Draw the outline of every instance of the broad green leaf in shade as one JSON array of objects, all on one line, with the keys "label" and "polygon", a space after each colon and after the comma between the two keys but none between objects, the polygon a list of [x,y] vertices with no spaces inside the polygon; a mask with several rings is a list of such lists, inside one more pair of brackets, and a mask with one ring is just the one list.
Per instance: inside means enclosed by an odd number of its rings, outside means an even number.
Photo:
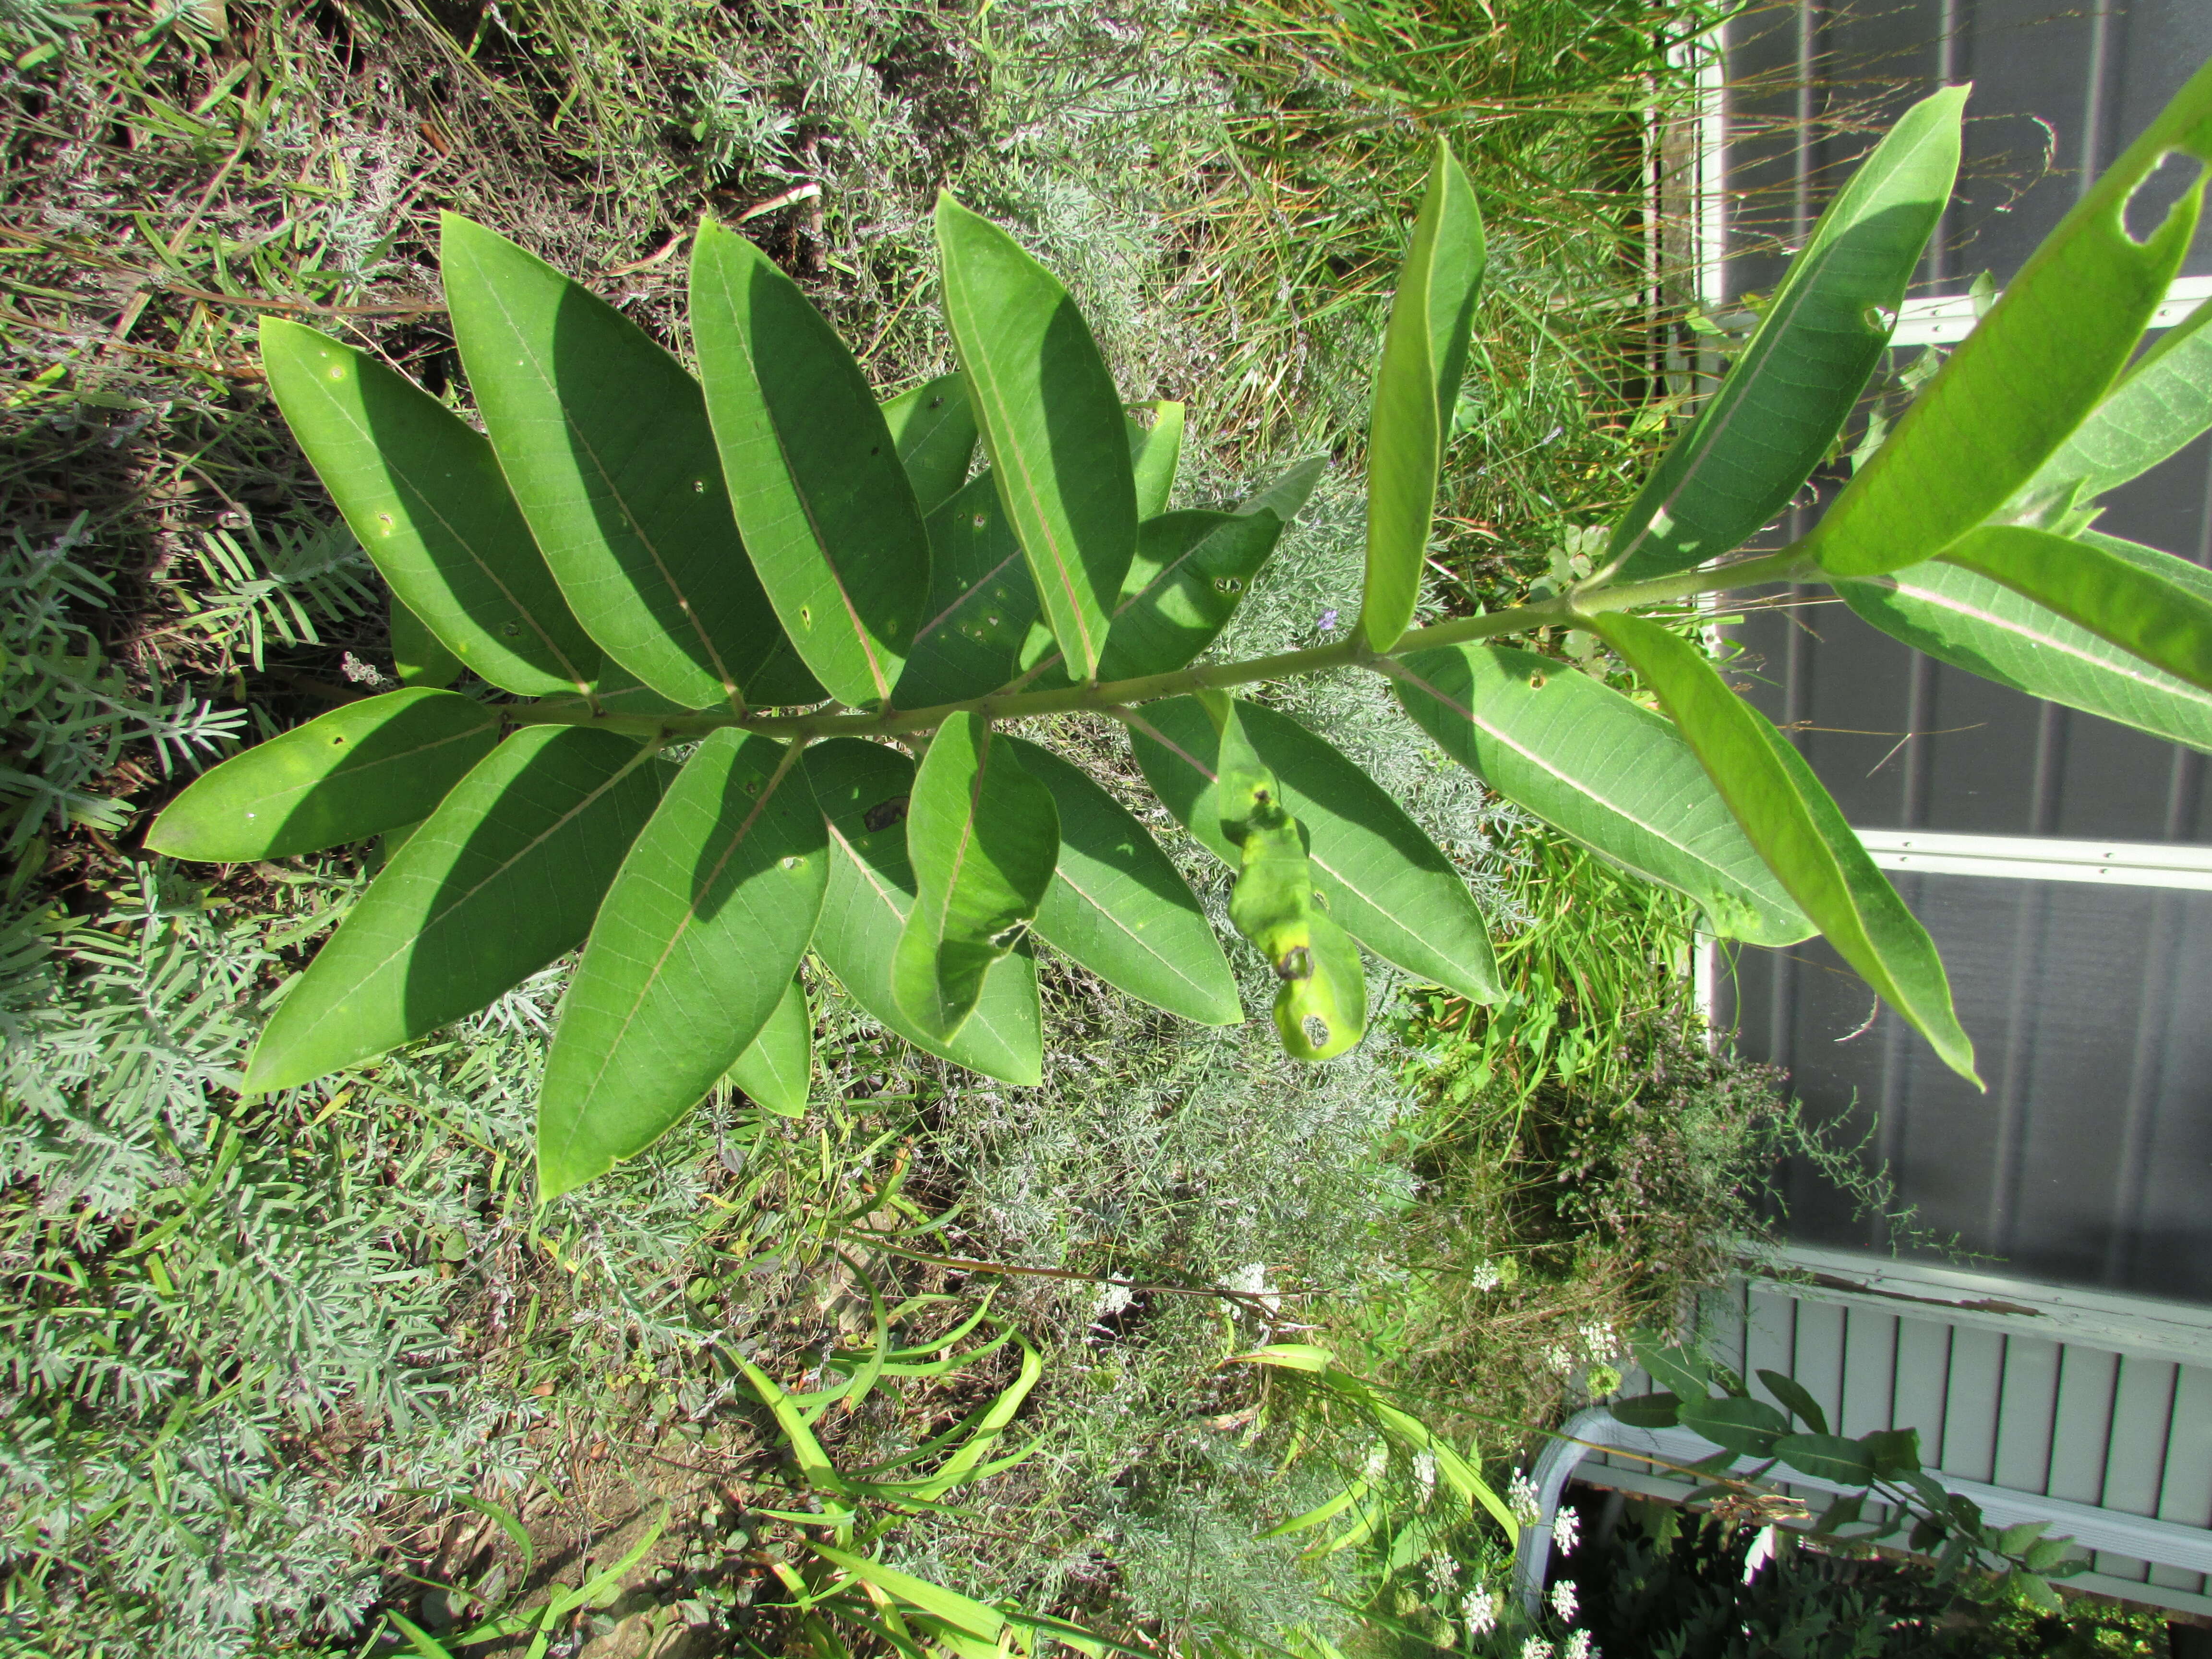
[{"label": "broad green leaf in shade", "polygon": [[1243,1016],[1234,978],[1205,914],[1173,864],[1142,825],[1079,768],[1026,740],[1012,739],[1024,769],[1049,789],[1057,807],[1060,840],[1056,872],[1036,915],[1035,932],[1047,943],[1130,995],[1187,1018],[1217,1026],[1237,1024]]},{"label": "broad green leaf in shade", "polygon": [[1836,591],[1861,618],[1916,649],[1996,683],[2212,752],[2212,694],[2174,678],[1994,580],[1948,562],[1936,560],[1877,579],[1836,581]]},{"label": "broad green leaf in shade", "polygon": [[1660,1344],[1645,1334],[1638,1333],[1632,1340],[1636,1358],[1656,1382],[1683,1401],[1705,1399],[1710,1392],[1707,1368],[1702,1359],[1682,1347]]},{"label": "broad green leaf in shade", "polygon": [[1867,1486],[1875,1479],[1875,1468],[1865,1448],[1856,1441],[1823,1432],[1783,1435],[1773,1443],[1772,1454],[1795,1471],[1814,1478],[1847,1486]]},{"label": "broad green leaf in shade", "polygon": [[1827,1419],[1822,1408],[1801,1383],[1785,1373],[1763,1368],[1755,1373],[1780,1404],[1817,1434],[1824,1435],[1829,1432]]},{"label": "broad green leaf in shade", "polygon": [[389,605],[390,636],[397,678],[404,686],[442,689],[451,686],[459,677],[463,666],[459,659],[395,596]]},{"label": "broad green leaf in shade", "polygon": [[1017,1085],[1035,1085],[1042,1076],[1042,1024],[1034,960],[1025,943],[988,970],[975,1010],[950,1042],[927,1036],[902,1011],[891,990],[891,961],[917,890],[907,849],[906,822],[916,769],[904,754],[882,744],[843,738],[811,745],[804,758],[830,832],[831,872],[813,947],[849,994],[875,1019],[910,1043],[966,1067]]},{"label": "broad green leaf in shade", "polygon": [[1135,549],[1138,507],[1121,404],[1095,341],[1064,287],[1008,235],[943,194],[936,212],[946,315],[1002,503],[1028,561],[1046,618],[1073,672],[1089,679],[1104,646],[1108,616]]},{"label": "broad green leaf in shade", "polygon": [[1806,546],[1831,576],[1861,577],[1902,568],[1932,556],[1986,519],[2028,481],[2103,398],[2129,358],[2192,240],[2207,173],[2204,169],[2142,243],[2131,239],[2123,219],[2128,199],[2167,152],[2179,150],[2212,162],[2212,64],[2204,66],[2050,235],[1817,526]]},{"label": "broad green leaf in shade", "polygon": [[603,902],[565,1000],[547,1059],[538,1113],[538,1170],[542,1200],[570,1191],[650,1145],[696,1104],[765,1028],[798,969],[822,905],[828,873],[826,829],[796,750],[769,738],[724,727],[708,737],[691,756],[623,861]]},{"label": "broad green leaf in shade", "polygon": [[1992,526],[1972,532],[1944,551],[1944,561],[1999,582],[2155,667],[2203,690],[2212,690],[2212,599],[2204,593],[2208,573],[2186,561],[2103,536],[2075,539],[2024,526]]},{"label": "broad green leaf in shade", "polygon": [[1762,716],[1735,696],[1696,647],[1656,623],[1623,613],[1602,613],[1585,620],[1652,686],[1755,847],[1814,925],[1887,1002],[1925,1036],[1946,1064],[1976,1085],[1972,1043],[1956,1021],[1947,978],[1931,939],[1877,867],[1805,761]]},{"label": "broad green leaf in shade", "polygon": [[1127,421],[1138,515],[1140,522],[1165,513],[1176,473],[1185,428],[1186,410],[1183,402],[1162,398],[1151,404],[1154,416],[1149,427]]},{"label": "broad green leaf in shade", "polygon": [[1738,547],[1783,509],[1831,446],[1881,358],[1913,270],[1953,190],[1959,161],[1965,86],[1942,89],[1911,107],[1864,161],[1824,213],[1775,293],[1758,329],[1718,390],[1662,458],[1613,534],[1606,560],[1625,580],[1644,580],[1690,568]]},{"label": "broad green leaf in shade", "polygon": [[261,1036],[241,1088],[249,1095],[294,1085],[374,1055],[478,1009],[582,941],[625,854],[653,812],[661,784],[648,748],[634,738],[591,728],[533,726],[514,733],[471,770],[395,854],[295,984]]},{"label": "broad green leaf in shade", "polygon": [[1814,929],[1747,840],[1691,749],[1668,721],[1569,665],[1510,647],[1466,646],[1412,653],[1389,667],[1408,715],[1449,755],[1506,797],[1628,871],[1686,894],[1700,903],[1714,932],[1764,945],[1783,945],[1807,938]]},{"label": "broad green leaf in shade", "polygon": [[266,317],[259,323],[260,351],[270,388],[293,432],[357,539],[402,602],[479,678],[520,696],[572,694],[586,689],[600,672],[602,653],[571,611],[514,498],[489,441],[452,410],[377,358],[297,323]]},{"label": "broad green leaf in shade", "polygon": [[1426,194],[1393,300],[1374,392],[1370,419],[1366,572],[1359,627],[1378,652],[1392,645],[1412,622],[1424,569],[1443,449],[1464,368],[1475,299],[1486,262],[1484,232],[1470,184],[1449,146],[1439,141]]},{"label": "broad green leaf in shade", "polygon": [[979,434],[962,378],[957,373],[939,376],[881,404],[881,410],[898,457],[905,469],[920,510],[926,515],[947,501],[967,481]]},{"label": "broad green leaf in shade", "polygon": [[410,688],[350,703],[235,755],[198,778],[160,816],[143,840],[151,851],[197,860],[233,862],[287,856],[354,842],[423,818],[498,743],[498,712],[454,693],[428,688]]},{"label": "broad green leaf in shade", "polygon": [[1249,514],[1185,510],[1148,520],[1139,531],[1138,556],[1131,568],[1129,589],[1117,605],[1098,670],[1101,680],[1113,681],[1170,671],[1188,665],[1213,642],[1232,616],[1278,542],[1285,523],[1270,510]]},{"label": "broad green leaf in shade", "polygon": [[904,708],[927,708],[978,696],[1006,684],[1018,675],[1020,650],[1039,616],[1039,602],[1029,568],[998,499],[994,481],[987,474],[975,477],[928,518],[927,525],[933,549],[932,592],[894,696],[895,704]]},{"label": "broad green leaf in shade", "polygon": [[[1315,886],[1328,915],[1366,949],[1424,979],[1486,1004],[1499,994],[1485,918],[1449,860],[1362,769],[1293,719],[1249,702],[1238,703],[1240,721],[1255,750],[1276,778],[1285,806],[1306,830]],[[1234,867],[1241,856],[1222,831],[1213,790],[1218,738],[1205,709],[1193,698],[1178,698],[1143,705],[1128,718],[1136,758],[1158,798],[1210,850]]]},{"label": "broad green leaf in shade", "polygon": [[1617,1420],[1630,1426],[1657,1429],[1674,1426],[1678,1420],[1681,1399],[1673,1393],[1659,1392],[1608,1401],[1607,1408]]},{"label": "broad green leaf in shade", "polygon": [[1891,1479],[1921,1470],[1917,1429],[1907,1428],[1872,1431],[1858,1437],[1858,1443],[1865,1449],[1879,1478]]},{"label": "broad green leaf in shade", "polygon": [[2199,304],[2183,323],[2163,332],[2005,507],[2002,518],[2062,529],[2055,520],[2079,502],[2085,502],[2148,471],[2183,447],[2212,425],[2212,302]]},{"label": "broad green leaf in shade", "polygon": [[781,1116],[803,1116],[811,1096],[812,1017],[803,982],[795,975],[785,988],[776,1007],[757,1036],[731,1065],[726,1079],[759,1107]]},{"label": "broad green leaf in shade", "polygon": [[1236,504],[1231,510],[1240,514],[1271,512],[1286,526],[1293,523],[1328,468],[1329,457],[1317,454],[1294,464],[1263,489]]},{"label": "broad green leaf in shade", "polygon": [[1010,740],[992,732],[988,722],[963,709],[946,719],[933,737],[914,782],[906,824],[908,855],[917,882],[917,896],[893,957],[891,981],[894,995],[911,1021],[940,1042],[953,1037],[976,1004],[987,971],[1012,949],[1034,919],[1056,869],[1060,839],[1053,793],[1024,769]]},{"label": "broad green leaf in shade", "polygon": [[1765,1402],[1745,1397],[1723,1397],[1683,1401],[1677,1414],[1680,1424],[1711,1441],[1740,1455],[1759,1457],[1772,1455],[1776,1443],[1789,1433],[1789,1422],[1778,1410]]},{"label": "broad green leaf in shade", "polygon": [[791,653],[739,538],[701,390],[678,362],[612,307],[503,237],[451,212],[444,216],[441,257],[450,314],[469,381],[503,474],[571,610],[606,653],[653,690],[689,708],[818,701],[823,692]]},{"label": "broad green leaf in shade", "polygon": [[856,361],[813,303],[750,240],[708,220],[702,222],[690,276],[690,315],[708,411],[744,544],[789,639],[834,698],[857,708],[889,699],[930,591],[930,541],[893,439]]}]

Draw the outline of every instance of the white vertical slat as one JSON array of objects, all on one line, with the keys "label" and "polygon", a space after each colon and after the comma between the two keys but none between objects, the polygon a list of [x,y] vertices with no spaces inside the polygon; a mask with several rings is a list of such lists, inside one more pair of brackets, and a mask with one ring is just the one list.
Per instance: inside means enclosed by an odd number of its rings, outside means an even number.
[{"label": "white vertical slat", "polygon": [[1843,1417],[1845,1310],[1833,1304],[1803,1302],[1797,1311],[1795,1377],[1821,1407],[1832,1426]]},{"label": "white vertical slat", "polygon": [[1995,1473],[1999,1394],[2002,1376],[2005,1339],[1992,1330],[1960,1327],[1953,1332],[1947,1389],[1943,1438],[1938,1466],[1946,1472],[1974,1480],[1990,1481]]},{"label": "white vertical slat", "polygon": [[[2212,1369],[2187,1365],[2179,1367],[2157,1516],[2196,1526],[2212,1526]],[[2160,1566],[2154,1572],[2151,1582],[2167,1588],[2201,1593],[2212,1587],[2204,1576]]]},{"label": "white vertical slat", "polygon": [[[2111,1412],[2111,1424],[2100,1504],[2106,1508],[2148,1516],[2155,1514],[2169,1434],[2176,1366],[2169,1362],[2122,1357],[2118,1363]],[[2095,1571],[2135,1582],[2148,1582],[2153,1569],[2147,1564],[2100,1553],[2094,1559]]]},{"label": "white vertical slat", "polygon": [[1891,1427],[1917,1429],[1923,1460],[1939,1463],[1944,1440],[1945,1406],[1950,1361],[1951,1327],[1933,1321],[1907,1317],[1898,1321],[1897,1370]]},{"label": "white vertical slat", "polygon": [[1852,1437],[1898,1425],[1894,1419],[1899,1322],[1894,1316],[1863,1309],[1850,1309],[1846,1313],[1840,1418],[1834,1419],[1836,1433]]},{"label": "white vertical slat", "polygon": [[2044,1492],[2047,1488],[2055,1425],[2060,1351],[2058,1344],[2036,1337],[2007,1338],[1999,1403],[1993,1484],[2021,1492]]},{"label": "white vertical slat", "polygon": [[1763,1368],[1786,1374],[1794,1374],[1796,1316],[1802,1304],[1796,1299],[1769,1288],[1753,1285],[1748,1298],[1744,1378],[1753,1396],[1771,1404],[1778,1403],[1756,1375]]}]

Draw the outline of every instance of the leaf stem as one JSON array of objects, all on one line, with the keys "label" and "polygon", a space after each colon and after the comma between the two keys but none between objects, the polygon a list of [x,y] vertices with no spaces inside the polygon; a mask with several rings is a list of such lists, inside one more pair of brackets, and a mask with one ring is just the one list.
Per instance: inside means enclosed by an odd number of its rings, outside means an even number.
[{"label": "leaf stem", "polygon": [[1382,672],[1384,661],[1419,651],[1533,631],[1547,626],[1579,627],[1593,614],[1681,601],[1706,592],[1804,579],[1816,571],[1800,543],[1771,554],[1620,586],[1601,586],[1480,616],[1464,617],[1406,632],[1385,652],[1374,652],[1358,632],[1331,644],[1237,662],[1200,665],[1135,678],[1032,692],[1002,690],[969,700],[911,710],[814,712],[791,714],[706,712],[670,714],[609,714],[598,712],[586,698],[550,698],[501,710],[511,726],[542,724],[586,725],[677,742],[732,725],[775,738],[810,741],[839,736],[896,736],[931,731],[956,712],[969,711],[991,721],[1070,712],[1112,713],[1117,707],[1182,695],[1363,665]]}]

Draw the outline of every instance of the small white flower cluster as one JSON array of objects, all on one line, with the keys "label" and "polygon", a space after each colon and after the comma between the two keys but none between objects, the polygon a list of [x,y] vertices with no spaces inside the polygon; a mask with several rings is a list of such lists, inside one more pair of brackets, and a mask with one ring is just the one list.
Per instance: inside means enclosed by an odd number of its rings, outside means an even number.
[{"label": "small white flower cluster", "polygon": [[1527,1638],[1522,1646],[1519,1659],[1555,1659],[1555,1650],[1552,1643],[1543,1638],[1533,1636]]},{"label": "small white flower cluster", "polygon": [[1562,1556],[1571,1554],[1578,1541],[1579,1517],[1577,1512],[1571,1508],[1563,1507],[1555,1513],[1552,1528],[1553,1544]]},{"label": "small white flower cluster", "polygon": [[1506,1504],[1518,1522],[1532,1525],[1539,1517],[1540,1507],[1535,1486],[1525,1471],[1515,1470],[1510,1479]]},{"label": "small white flower cluster", "polygon": [[1364,1477],[1370,1482],[1380,1480],[1387,1469],[1389,1460],[1389,1450],[1386,1444],[1379,1441],[1370,1448],[1366,1458],[1364,1471]]},{"label": "small white flower cluster", "polygon": [[1571,1633],[1563,1651],[1562,1659],[1600,1659],[1599,1651],[1595,1647],[1590,1632],[1578,1629]]},{"label": "small white flower cluster", "polygon": [[1470,1636],[1477,1637],[1488,1634],[1495,1629],[1498,1620],[1500,1597],[1479,1581],[1462,1599],[1460,1607]]},{"label": "small white flower cluster", "polygon": [[1439,1597],[1446,1596],[1456,1583],[1460,1570],[1459,1564],[1443,1551],[1435,1551],[1425,1556],[1423,1565],[1431,1593]]},{"label": "small white flower cluster", "polygon": [[1433,1496],[1437,1477],[1437,1461],[1433,1453],[1425,1450],[1417,1454],[1413,1460],[1413,1474],[1421,1491],[1421,1503],[1425,1507]]},{"label": "small white flower cluster", "polygon": [[1562,1580],[1553,1587],[1549,1599],[1553,1611],[1562,1620],[1571,1621],[1577,1613],[1578,1602],[1577,1589],[1572,1581]]},{"label": "small white flower cluster", "polygon": [[1504,1283],[1504,1271],[1500,1265],[1492,1261],[1486,1261],[1478,1263],[1469,1271],[1468,1280],[1470,1288],[1478,1293],[1495,1291]]}]

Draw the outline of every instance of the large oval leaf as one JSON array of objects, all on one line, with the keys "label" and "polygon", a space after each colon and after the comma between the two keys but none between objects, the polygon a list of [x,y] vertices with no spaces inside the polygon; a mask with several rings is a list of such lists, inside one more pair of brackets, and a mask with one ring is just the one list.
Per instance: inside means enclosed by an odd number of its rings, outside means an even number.
[{"label": "large oval leaf", "polygon": [[1779,514],[1830,447],[1887,349],[1896,312],[1956,180],[1966,87],[1948,88],[1912,106],[1867,157],[1820,218],[1775,293],[1759,325],[1717,392],[1662,458],[1613,534],[1607,557],[1623,580],[1641,580],[1686,569],[1736,548]]},{"label": "large oval leaf", "polygon": [[1139,532],[1138,559],[1132,564],[1130,589],[1118,603],[1098,671],[1102,681],[1133,678],[1184,667],[1211,645],[1230,620],[1279,538],[1284,521],[1270,510],[1250,513],[1176,512],[1146,521]]},{"label": "large oval leaf", "polygon": [[359,542],[401,601],[471,670],[492,684],[525,696],[583,691],[600,672],[601,652],[574,617],[540,553],[487,440],[434,398],[374,357],[297,323],[266,317],[259,323],[260,351],[270,388],[292,431]]},{"label": "large oval leaf", "polygon": [[1034,961],[1024,945],[988,969],[976,1007],[953,1038],[944,1042],[925,1034],[901,1009],[891,990],[890,963],[917,886],[907,854],[905,819],[914,784],[915,763],[902,753],[881,744],[844,738],[811,745],[804,757],[830,832],[831,872],[813,948],[855,1000],[883,1025],[914,1045],[964,1066],[1016,1085],[1036,1085],[1042,1076],[1042,1023]]},{"label": "large oval leaf", "polygon": [[1533,653],[1506,647],[1455,647],[1410,654],[1389,668],[1401,702],[1413,719],[1449,755],[1505,796],[1621,866],[1695,898],[1715,932],[1768,946],[1797,942],[1814,932],[1811,924],[1758,855],[1691,750],[1670,723],[1580,672]]},{"label": "large oval leaf", "polygon": [[390,601],[387,611],[395,674],[403,686],[441,689],[451,687],[459,678],[464,667],[458,657],[395,596]]},{"label": "large oval leaf", "polygon": [[2130,237],[2124,220],[2129,199],[2166,154],[2177,149],[2212,162],[2212,64],[2200,70],[2045,241],[1870,460],[1823,516],[1807,544],[1827,573],[1849,578],[1885,574],[1930,558],[1990,516],[2033,476],[2106,392],[2129,358],[2192,240],[2207,171],[2173,204],[2162,223],[2141,243]]},{"label": "large oval leaf", "polygon": [[1055,875],[1036,914],[1035,932],[1048,944],[1126,993],[1170,1012],[1207,1024],[1231,1025],[1243,1018],[1234,977],[1201,907],[1170,860],[1144,828],[1081,769],[1030,741],[1012,739],[1022,766],[1050,791],[1058,810],[1060,842]]},{"label": "large oval leaf", "polygon": [[[1498,996],[1495,963],[1483,915],[1451,861],[1363,769],[1293,719],[1249,702],[1239,702],[1237,713],[1253,746],[1279,781],[1285,807],[1306,830],[1315,886],[1332,918],[1370,951],[1415,975],[1480,1002]],[[1203,708],[1193,698],[1178,698],[1145,705],[1128,716],[1135,756],[1158,798],[1200,841],[1233,868],[1241,858],[1223,833],[1212,796],[1218,738]]]},{"label": "large oval leaf", "polygon": [[927,524],[933,550],[932,591],[925,619],[917,629],[893,701],[902,708],[928,708],[979,696],[1007,684],[1018,672],[1019,653],[1039,616],[1038,597],[1024,556],[1001,507],[994,479],[988,473],[973,479],[930,516]]},{"label": "large oval leaf", "polygon": [[1739,1395],[1684,1401],[1678,1410],[1678,1422],[1708,1440],[1742,1455],[1764,1458],[1773,1455],[1776,1443],[1788,1434],[1790,1424],[1781,1413],[1762,1401]]},{"label": "large oval leaf", "polygon": [[1995,580],[1940,560],[1873,580],[1837,581],[1836,591],[1861,618],[1917,650],[2002,684],[2141,729],[2160,738],[2212,752],[2212,694],[2166,674]]},{"label": "large oval leaf", "polygon": [[700,743],[622,864],[596,918],[552,1038],[538,1108],[538,1171],[542,1200],[569,1191],[645,1148],[690,1111],[763,1029],[791,981],[812,933],[827,884],[826,831],[796,750],[763,737],[723,728]]},{"label": "large oval leaf", "polygon": [[659,773],[638,740],[591,728],[538,726],[512,735],[464,778],[387,864],[287,996],[255,1047],[241,1090],[249,1094],[291,1086],[372,1056],[478,1009],[581,941],[625,852],[651,816],[659,796]]},{"label": "large oval leaf", "polygon": [[1443,448],[1463,374],[1474,303],[1486,261],[1483,227],[1468,178],[1447,144],[1440,140],[1411,246],[1401,270],[1386,330],[1370,415],[1366,569],[1359,625],[1374,650],[1388,650],[1412,622],[1425,563]]},{"label": "large oval leaf", "polygon": [[1166,512],[1178,466],[1186,424],[1186,407],[1180,400],[1159,399],[1150,404],[1154,417],[1148,426],[1128,421],[1138,519],[1142,523]]},{"label": "large oval leaf", "polygon": [[1870,1485],[1877,1476],[1874,1462],[1866,1448],[1857,1441],[1823,1432],[1783,1435],[1773,1442],[1771,1454],[1798,1473],[1846,1486]]},{"label": "large oval leaf", "polygon": [[450,212],[442,218],[441,267],[458,344],[501,471],[571,610],[606,653],[655,691],[689,708],[814,701],[823,694],[785,641],[738,537],[701,389],[678,362],[611,307],[507,239]]},{"label": "large oval leaf", "polygon": [[1767,721],[1735,694],[1696,648],[1658,624],[1624,613],[1604,613],[1586,619],[1656,692],[1754,846],[1814,925],[1885,1000],[1926,1037],[1946,1064],[1975,1084],[1972,1044],[1957,1022],[1942,963],[1927,933],[1879,870],[1805,761]]},{"label": "large oval leaf", "polygon": [[794,975],[758,1036],[731,1065],[726,1079],[757,1105],[780,1116],[803,1116],[811,1096],[812,1017],[803,981]]},{"label": "large oval leaf", "polygon": [[2212,690],[2212,599],[2205,594],[2207,574],[2185,560],[2108,538],[2087,536],[2076,539],[2026,526],[1991,526],[1972,532],[1945,550],[1943,560],[2000,583],[2154,666],[2201,689]]},{"label": "large oval leaf", "polygon": [[421,687],[404,690],[349,704],[234,756],[199,777],[166,808],[143,838],[149,849],[177,857],[216,862],[234,862],[304,854],[352,842],[423,818],[498,742],[498,712],[455,693]]},{"label": "large oval leaf", "polygon": [[1059,823],[1052,793],[1024,769],[1010,741],[964,709],[949,716],[934,734],[911,790],[907,823],[908,850],[918,890],[892,961],[891,985],[899,1006],[919,1028],[941,1041],[951,1039],[974,1009],[987,971],[1009,951],[1027,928],[1054,878],[1059,851]]},{"label": "large oval leaf", "polygon": [[957,373],[937,377],[882,404],[881,410],[898,457],[905,469],[920,510],[926,515],[942,505],[966,483],[979,435],[962,377]]},{"label": "large oval leaf", "polygon": [[892,437],[861,371],[835,330],[793,283],[749,240],[708,220],[701,224],[690,276],[690,315],[708,411],[744,544],[788,638],[833,697],[854,707],[879,704],[890,698],[930,590],[930,541]]},{"label": "large oval leaf", "polygon": [[1028,560],[1048,623],[1073,672],[1090,678],[1103,647],[1109,611],[1134,552],[1138,516],[1122,405],[1095,341],[1064,286],[1004,232],[943,194],[935,211],[946,316],[1006,515]]}]

